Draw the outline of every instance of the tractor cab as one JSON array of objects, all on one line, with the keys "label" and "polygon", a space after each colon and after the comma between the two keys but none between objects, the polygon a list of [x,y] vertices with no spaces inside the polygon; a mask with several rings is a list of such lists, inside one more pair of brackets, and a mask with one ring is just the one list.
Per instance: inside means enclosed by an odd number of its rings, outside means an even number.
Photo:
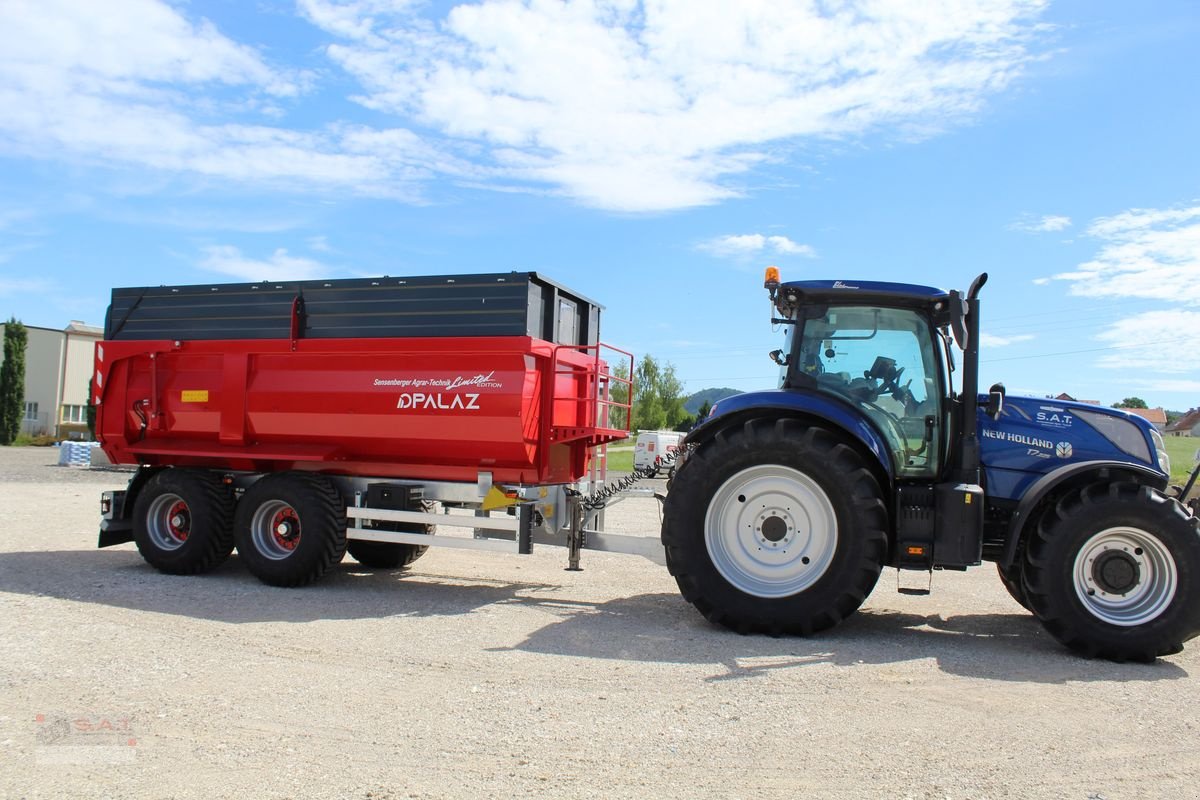
[{"label": "tractor cab", "polygon": [[774,293],[774,305],[780,316],[773,321],[785,325],[785,348],[772,356],[781,367],[779,388],[819,392],[850,406],[866,417],[887,443],[894,474],[899,478],[934,479],[945,465],[952,360],[948,350],[949,296],[945,291],[913,285],[877,282],[799,281],[779,285]]}]

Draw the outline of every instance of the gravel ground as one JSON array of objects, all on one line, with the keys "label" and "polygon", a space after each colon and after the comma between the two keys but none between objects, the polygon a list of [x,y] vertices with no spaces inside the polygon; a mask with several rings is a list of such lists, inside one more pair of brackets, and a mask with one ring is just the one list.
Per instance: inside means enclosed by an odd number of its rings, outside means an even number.
[{"label": "gravel ground", "polygon": [[[1177,798],[1197,796],[1200,644],[1149,666],[1084,661],[1066,653],[1004,592],[991,568],[936,575],[932,597],[898,596],[890,569],[861,612],[837,629],[811,639],[743,637],[712,627],[681,599],[665,570],[638,557],[585,553],[583,573],[564,573],[565,552],[549,547],[525,557],[433,549],[403,575],[372,574],[348,559],[319,585],[296,591],[261,586],[233,559],[210,575],[192,578],[163,576],[145,565],[132,545],[95,550],[99,490],[123,486],[125,474],[54,467],[54,450],[4,448],[0,450],[0,502],[8,512],[0,533],[0,797],[407,798],[447,797],[742,798]],[[637,498],[610,510],[609,529],[656,534],[656,501]]]}]

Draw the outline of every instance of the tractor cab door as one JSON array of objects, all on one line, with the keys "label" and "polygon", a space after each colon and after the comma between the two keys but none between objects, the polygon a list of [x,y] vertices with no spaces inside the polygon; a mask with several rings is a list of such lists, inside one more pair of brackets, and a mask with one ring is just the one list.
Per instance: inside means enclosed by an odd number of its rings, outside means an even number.
[{"label": "tractor cab door", "polygon": [[914,309],[832,305],[800,308],[792,336],[787,383],[790,388],[801,388],[830,394],[855,407],[871,421],[889,443],[896,475],[901,478],[936,479],[941,467],[944,419],[942,376],[934,331],[927,317]]}]

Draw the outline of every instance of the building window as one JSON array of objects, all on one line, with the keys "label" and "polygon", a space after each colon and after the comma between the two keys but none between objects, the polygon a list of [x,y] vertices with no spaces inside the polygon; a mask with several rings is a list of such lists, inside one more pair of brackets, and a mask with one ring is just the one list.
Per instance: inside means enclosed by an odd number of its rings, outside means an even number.
[{"label": "building window", "polygon": [[80,405],[64,405],[62,408],[62,423],[86,423],[86,406]]},{"label": "building window", "polygon": [[38,419],[38,402],[25,401],[25,409],[24,420],[35,421]]}]

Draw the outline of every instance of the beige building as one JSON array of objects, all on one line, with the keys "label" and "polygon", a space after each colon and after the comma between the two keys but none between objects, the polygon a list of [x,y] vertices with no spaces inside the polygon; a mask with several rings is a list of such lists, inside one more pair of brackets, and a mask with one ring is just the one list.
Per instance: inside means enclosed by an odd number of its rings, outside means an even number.
[{"label": "beige building", "polygon": [[[88,383],[93,372],[95,343],[103,338],[103,329],[73,321],[65,329],[59,330],[25,325],[28,336],[25,358],[25,412],[21,432],[32,436],[51,435],[60,439],[87,439],[86,410],[88,399]],[[4,358],[0,349],[0,364]],[[0,324],[0,333],[5,325]]]}]

